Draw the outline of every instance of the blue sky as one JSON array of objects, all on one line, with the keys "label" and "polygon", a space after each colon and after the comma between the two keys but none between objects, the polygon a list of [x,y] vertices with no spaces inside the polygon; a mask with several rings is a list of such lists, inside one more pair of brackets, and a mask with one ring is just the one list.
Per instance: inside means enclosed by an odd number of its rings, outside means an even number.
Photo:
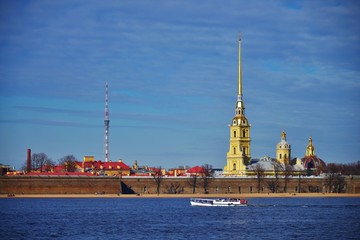
[{"label": "blue sky", "polygon": [[234,114],[237,90],[237,33],[242,32],[243,90],[246,114],[251,124],[251,156],[257,158],[267,155],[274,157],[276,144],[280,141],[281,130],[287,131],[287,140],[292,146],[292,157],[303,157],[308,140],[312,135],[317,155],[327,162],[349,163],[360,160],[360,100],[360,5],[358,1],[216,1],[65,1],[20,1],[2,0],[0,4],[0,162],[19,168],[26,159],[26,149],[31,148],[34,153],[45,152],[53,161],[71,153],[81,160],[84,155],[94,155],[96,159],[104,159],[104,126],[105,82],[109,81],[110,134],[110,160],[122,159],[130,166],[135,159],[141,165],[172,167],[209,163],[218,168],[224,167],[229,144],[229,124]]}]

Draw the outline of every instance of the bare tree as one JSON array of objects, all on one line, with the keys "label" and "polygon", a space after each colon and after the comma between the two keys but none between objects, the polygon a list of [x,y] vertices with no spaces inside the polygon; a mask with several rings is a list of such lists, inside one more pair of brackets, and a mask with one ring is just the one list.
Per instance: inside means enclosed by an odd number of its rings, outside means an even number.
[{"label": "bare tree", "polygon": [[189,180],[188,182],[190,186],[192,189],[192,193],[195,194],[197,186],[199,176],[195,174],[194,174],[192,175],[191,175]]},{"label": "bare tree", "polygon": [[341,170],[339,169],[339,165],[335,164],[328,164],[327,167],[327,172],[328,172],[325,180],[325,184],[327,187],[329,192],[338,193],[340,193],[344,192],[346,187],[345,178],[341,173]]},{"label": "bare tree", "polygon": [[44,153],[33,153],[31,159],[31,170],[36,170],[42,172],[44,170],[43,167],[46,163],[47,162],[51,161],[51,159]]},{"label": "bare tree", "polygon": [[261,185],[262,182],[265,176],[265,170],[260,163],[256,163],[258,164],[251,165],[250,169],[252,170],[257,178],[257,185],[258,193],[260,193]]},{"label": "bare tree", "polygon": [[56,163],[51,159],[47,159],[45,162],[44,167],[43,165],[43,169],[45,172],[49,172],[53,171],[56,165]]},{"label": "bare tree", "polygon": [[175,183],[171,183],[171,184],[166,186],[167,188],[167,193],[170,194],[177,194],[181,193],[182,189],[180,183],[176,182]]},{"label": "bare tree", "polygon": [[301,175],[302,175],[299,171],[298,178],[298,193],[301,193]]},{"label": "bare tree", "polygon": [[283,169],[282,165],[280,165],[282,164],[276,161],[273,161],[272,163],[274,170],[274,178],[272,191],[273,193],[277,193],[278,191],[279,185],[280,185],[279,181],[280,175]]},{"label": "bare tree", "polygon": [[159,167],[155,169],[153,174],[153,178],[156,184],[157,189],[156,192],[158,196],[160,193],[161,183],[163,178],[162,169],[161,171],[161,166],[159,166]]},{"label": "bare tree", "polygon": [[66,155],[58,160],[59,165],[63,166],[66,172],[75,172],[76,170],[76,158],[72,155]]},{"label": "bare tree", "polygon": [[345,164],[329,163],[322,169],[320,169],[324,172],[329,173],[340,173],[343,175],[360,175],[360,161],[357,161],[357,162]]},{"label": "bare tree", "polygon": [[285,164],[284,167],[283,171],[284,175],[284,192],[287,192],[287,188],[290,177],[293,173],[293,169],[292,165],[288,164]]},{"label": "bare tree", "polygon": [[212,165],[206,164],[202,166],[202,168],[203,172],[201,176],[202,184],[204,191],[205,194],[208,193],[208,188],[213,178],[213,172]]}]

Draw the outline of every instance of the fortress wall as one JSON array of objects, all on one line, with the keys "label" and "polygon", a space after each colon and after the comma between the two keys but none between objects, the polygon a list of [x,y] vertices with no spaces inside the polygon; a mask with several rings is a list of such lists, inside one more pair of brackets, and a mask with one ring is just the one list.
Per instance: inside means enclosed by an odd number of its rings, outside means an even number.
[{"label": "fortress wall", "polygon": [[[11,193],[16,194],[77,194],[89,194],[100,193],[115,194],[120,193],[155,194],[157,187],[156,181],[152,178],[124,178],[120,179],[117,177],[70,177],[63,176],[59,177],[37,177],[17,176],[7,177],[0,177],[0,194],[7,194]],[[208,193],[214,194],[243,193],[258,193],[257,178],[216,178],[212,179],[208,187]],[[193,193],[193,178],[176,178],[164,177],[161,181],[160,193],[171,193],[171,189],[178,193],[189,194]],[[325,185],[325,180],[320,178],[300,178],[300,185],[301,192],[327,192]],[[346,178],[346,193],[360,193],[360,177],[358,178]],[[289,179],[287,193],[293,193],[298,192],[299,186],[299,178]],[[275,179],[268,179],[264,178],[261,184],[261,193],[270,193],[268,182]],[[195,193],[203,193],[204,191],[202,180],[198,177]],[[279,192],[283,192],[284,183],[284,179],[279,179]]]},{"label": "fortress wall", "polygon": [[21,176],[17,177],[0,177],[0,194],[6,194],[10,193],[19,194],[23,193],[26,194],[86,194],[103,193],[101,192],[110,193],[119,193],[120,189],[120,183],[119,178],[115,177],[108,177],[104,178],[100,177],[32,177]]},{"label": "fortress wall", "polygon": [[[208,192],[213,194],[217,193],[221,194],[236,193],[258,193],[257,185],[258,187],[257,178],[217,178],[210,181],[208,188]],[[193,178],[162,178],[160,193],[170,193],[171,186],[177,190],[177,192],[182,193],[189,194],[193,193]],[[132,178],[123,178],[122,180],[128,188],[137,193],[144,194],[148,193],[155,194],[157,185],[154,179],[150,178],[142,178],[138,179]],[[300,179],[300,187],[302,192],[308,192],[313,191],[326,192],[326,190],[323,186],[324,179]],[[288,185],[287,192],[297,192],[299,187],[299,182],[296,178],[289,180]],[[264,179],[261,184],[261,192],[269,193],[268,182],[274,179]],[[203,193],[204,191],[202,180],[198,177],[195,193]],[[279,192],[283,191],[284,181],[282,178],[279,182]]]}]

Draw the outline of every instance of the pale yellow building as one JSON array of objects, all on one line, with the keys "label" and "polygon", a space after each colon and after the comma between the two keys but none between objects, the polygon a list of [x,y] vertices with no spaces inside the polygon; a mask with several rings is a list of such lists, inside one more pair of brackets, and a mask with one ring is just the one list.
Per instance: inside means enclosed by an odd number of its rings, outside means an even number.
[{"label": "pale yellow building", "polygon": [[224,175],[244,175],[246,170],[246,166],[249,162],[251,157],[250,150],[250,128],[251,126],[245,116],[245,106],[242,97],[243,97],[242,90],[242,78],[241,55],[241,38],[239,35],[238,46],[238,95],[236,104],[235,109],[235,116],[232,120],[231,124],[229,125],[230,129],[230,143],[229,150],[227,153],[227,163],[224,167]]},{"label": "pale yellow building", "polygon": [[286,134],[284,130],[281,135],[281,140],[276,146],[276,160],[280,163],[285,164],[289,164],[291,159],[291,145],[287,142],[286,141]]}]

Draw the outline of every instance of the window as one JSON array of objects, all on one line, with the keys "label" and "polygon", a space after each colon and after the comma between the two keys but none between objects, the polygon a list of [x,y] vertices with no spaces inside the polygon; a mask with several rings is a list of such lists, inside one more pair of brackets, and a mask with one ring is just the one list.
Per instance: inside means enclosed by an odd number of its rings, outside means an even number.
[{"label": "window", "polygon": [[234,163],[233,166],[233,170],[236,170],[236,163]]},{"label": "window", "polygon": [[246,130],[243,130],[243,137],[246,137]]},{"label": "window", "polygon": [[145,185],[143,188],[143,192],[146,193],[147,193],[147,187]]},{"label": "window", "polygon": [[284,159],[287,159],[287,155],[285,153],[284,155]]},{"label": "window", "polygon": [[236,154],[236,148],[234,146],[233,150],[233,154]]},{"label": "window", "polygon": [[282,159],[282,154],[279,154],[279,159]]},{"label": "window", "polygon": [[238,192],[241,193],[241,187],[239,185],[238,190]]},{"label": "window", "polygon": [[253,187],[251,185],[249,188],[250,193],[254,192],[253,191]]},{"label": "window", "polygon": [[236,131],[234,131],[233,134],[234,138],[236,138]]}]

